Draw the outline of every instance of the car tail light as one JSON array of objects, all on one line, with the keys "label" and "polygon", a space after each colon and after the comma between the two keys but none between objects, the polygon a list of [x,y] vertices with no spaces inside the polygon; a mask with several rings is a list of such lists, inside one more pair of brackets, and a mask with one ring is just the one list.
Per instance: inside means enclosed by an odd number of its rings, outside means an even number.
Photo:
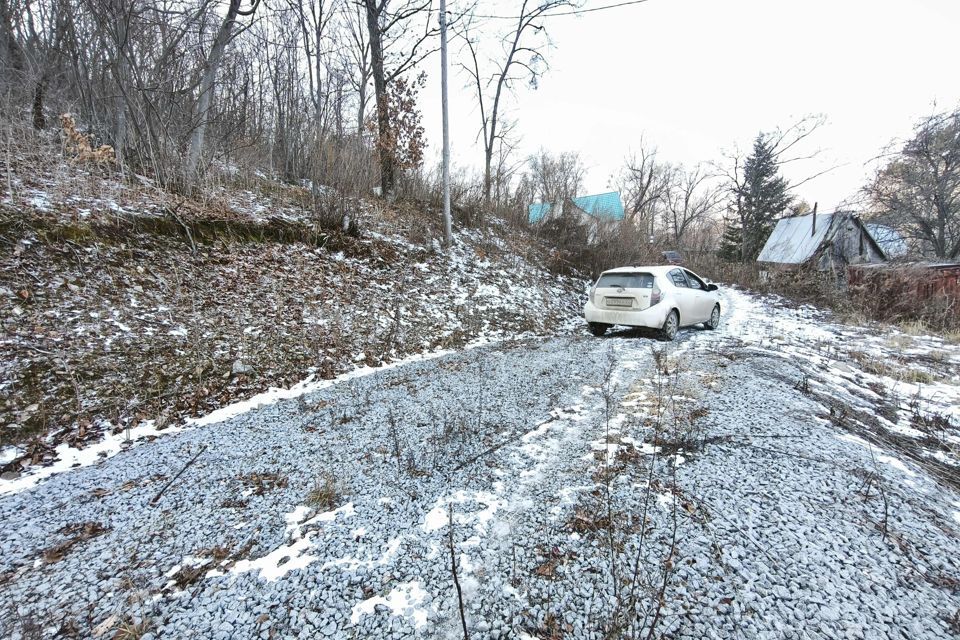
[{"label": "car tail light", "polygon": [[589,299],[592,304],[596,304],[594,297],[594,295],[596,288],[596,284],[592,285],[589,291]]},{"label": "car tail light", "polygon": [[650,306],[655,305],[660,302],[662,298],[662,294],[659,288],[654,287],[651,291],[650,298]]}]

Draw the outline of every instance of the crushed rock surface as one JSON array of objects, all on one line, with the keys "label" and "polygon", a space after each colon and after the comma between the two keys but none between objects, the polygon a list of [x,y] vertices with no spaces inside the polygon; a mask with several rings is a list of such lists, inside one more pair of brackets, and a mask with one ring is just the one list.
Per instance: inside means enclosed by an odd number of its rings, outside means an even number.
[{"label": "crushed rock surface", "polygon": [[462,638],[458,601],[451,573],[451,540],[470,638],[649,636],[684,638],[956,638],[960,602],[960,495],[925,465],[926,455],[883,446],[832,413],[824,392],[850,390],[826,368],[770,341],[788,331],[799,350],[811,338],[799,329],[816,320],[732,290],[724,292],[726,325],[718,332],[688,329],[674,345],[654,342],[646,332],[618,331],[601,340],[585,336],[504,342],[384,371],[156,440],[91,466],[53,476],[32,489],[0,498],[0,634],[4,637],[110,637],[124,625],[145,632],[140,638],[235,637]]}]

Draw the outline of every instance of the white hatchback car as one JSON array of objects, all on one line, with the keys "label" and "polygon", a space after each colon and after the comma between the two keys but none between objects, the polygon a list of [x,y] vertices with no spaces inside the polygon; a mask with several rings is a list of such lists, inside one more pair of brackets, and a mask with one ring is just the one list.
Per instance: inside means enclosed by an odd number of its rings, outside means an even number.
[{"label": "white hatchback car", "polygon": [[674,265],[660,266],[621,267],[603,272],[590,290],[589,298],[584,309],[584,315],[592,333],[600,337],[613,325],[659,329],[665,339],[673,341],[680,327],[703,323],[707,329],[716,329],[720,323],[720,298],[715,284],[708,283],[689,270]]}]

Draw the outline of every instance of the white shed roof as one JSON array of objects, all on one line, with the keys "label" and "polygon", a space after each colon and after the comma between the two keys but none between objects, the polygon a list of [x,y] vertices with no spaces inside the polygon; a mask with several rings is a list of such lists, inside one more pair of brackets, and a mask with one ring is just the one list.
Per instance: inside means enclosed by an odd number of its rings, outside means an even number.
[{"label": "white shed roof", "polygon": [[816,214],[816,226],[814,230],[813,222],[814,214],[785,218],[780,220],[764,246],[758,258],[758,262],[765,262],[787,264],[802,264],[811,258],[827,237],[834,220],[835,214]]}]

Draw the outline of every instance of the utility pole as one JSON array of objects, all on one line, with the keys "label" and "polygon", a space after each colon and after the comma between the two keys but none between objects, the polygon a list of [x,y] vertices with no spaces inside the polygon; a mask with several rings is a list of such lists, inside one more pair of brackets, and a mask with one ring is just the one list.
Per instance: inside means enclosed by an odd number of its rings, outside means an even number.
[{"label": "utility pole", "polygon": [[450,191],[449,166],[450,161],[449,140],[448,94],[447,51],[447,23],[446,0],[440,0],[441,59],[442,127],[442,141],[443,145],[442,158],[443,204],[444,239],[444,246],[449,249],[452,245],[452,233]]}]

